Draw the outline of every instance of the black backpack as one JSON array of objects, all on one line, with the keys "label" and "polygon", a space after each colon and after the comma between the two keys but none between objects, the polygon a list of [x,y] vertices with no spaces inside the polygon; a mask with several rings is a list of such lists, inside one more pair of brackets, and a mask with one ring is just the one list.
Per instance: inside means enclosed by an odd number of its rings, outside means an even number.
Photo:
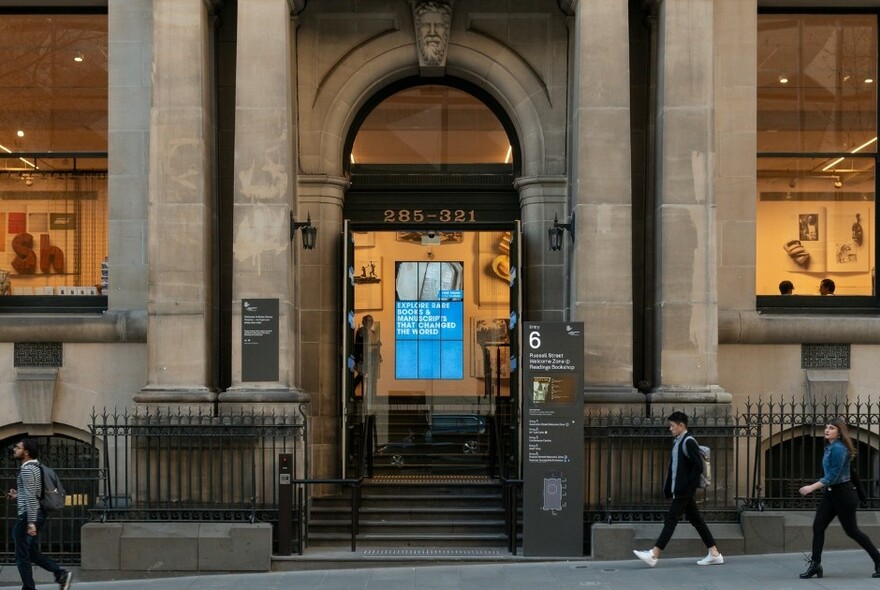
[{"label": "black backpack", "polygon": [[38,464],[42,475],[42,487],[39,499],[40,506],[45,513],[52,513],[61,510],[65,505],[65,499],[66,493],[56,473],[51,467],[42,464]]}]

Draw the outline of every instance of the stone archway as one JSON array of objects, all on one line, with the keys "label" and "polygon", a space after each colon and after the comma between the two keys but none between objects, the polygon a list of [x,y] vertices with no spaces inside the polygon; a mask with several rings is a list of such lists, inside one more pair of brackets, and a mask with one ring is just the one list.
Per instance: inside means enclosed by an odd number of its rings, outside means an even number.
[{"label": "stone archway", "polygon": [[[534,176],[546,173],[548,152],[564,153],[564,145],[548,147],[545,129],[548,125],[540,113],[551,114],[552,108],[543,82],[525,62],[498,44],[485,40],[491,47],[478,48],[450,44],[446,73],[481,87],[495,99],[511,120],[521,144],[523,176]],[[343,142],[357,114],[370,97],[386,85],[404,78],[418,75],[418,64],[413,59],[413,47],[396,47],[362,63],[345,64],[323,81],[316,94],[314,122],[320,120],[320,128],[302,130],[300,160],[304,173],[342,175]],[[350,72],[346,78],[342,72]]]}]

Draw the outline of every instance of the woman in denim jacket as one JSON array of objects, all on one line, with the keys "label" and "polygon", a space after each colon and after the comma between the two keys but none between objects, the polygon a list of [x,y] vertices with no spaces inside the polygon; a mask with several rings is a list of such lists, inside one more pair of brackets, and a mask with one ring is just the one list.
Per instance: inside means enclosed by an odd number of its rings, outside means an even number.
[{"label": "woman in denim jacket", "polygon": [[856,490],[851,480],[851,460],[856,456],[855,448],[849,435],[845,421],[838,416],[825,425],[824,436],[827,444],[823,456],[823,477],[813,484],[801,487],[799,491],[801,495],[805,496],[824,487],[825,491],[816,513],[813,526],[812,552],[806,572],[800,574],[800,578],[823,577],[821,558],[824,543],[825,531],[836,515],[845,533],[859,544],[871,557],[874,563],[873,578],[880,578],[880,553],[867,536],[858,528],[856,514],[859,499]]}]

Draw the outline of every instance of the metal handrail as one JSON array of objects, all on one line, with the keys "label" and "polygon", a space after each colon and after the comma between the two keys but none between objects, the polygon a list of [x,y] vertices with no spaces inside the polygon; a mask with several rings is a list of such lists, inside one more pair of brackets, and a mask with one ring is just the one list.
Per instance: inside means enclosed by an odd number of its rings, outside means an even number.
[{"label": "metal handrail", "polygon": [[351,539],[351,551],[356,551],[357,522],[357,510],[359,506],[361,485],[364,477],[357,478],[329,478],[325,479],[315,478],[292,479],[291,483],[295,486],[295,493],[294,504],[297,516],[295,523],[297,528],[296,535],[299,555],[303,555],[306,542],[306,525],[304,521],[306,495],[304,486],[313,485],[335,485],[350,486],[354,489],[352,494]]},{"label": "metal handrail", "polygon": [[502,507],[504,512],[505,530],[508,540],[508,549],[512,555],[517,555],[518,504],[518,493],[523,483],[522,479],[509,478],[507,462],[501,457],[502,446],[501,441],[500,424],[496,416],[489,416],[490,436],[490,477],[494,477],[494,465],[497,461],[498,467],[499,480],[502,485]]},{"label": "metal handrail", "polygon": [[299,555],[303,555],[304,549],[307,542],[306,500],[308,496],[305,492],[308,485],[340,485],[344,487],[348,486],[352,487],[351,504],[351,531],[350,535],[352,552],[356,551],[359,528],[359,513],[362,496],[362,485],[365,478],[372,476],[372,437],[375,421],[375,416],[367,415],[362,425],[362,443],[359,451],[357,477],[353,478],[304,478],[291,480],[295,490],[294,504],[297,516],[296,521],[297,530],[296,535]]}]

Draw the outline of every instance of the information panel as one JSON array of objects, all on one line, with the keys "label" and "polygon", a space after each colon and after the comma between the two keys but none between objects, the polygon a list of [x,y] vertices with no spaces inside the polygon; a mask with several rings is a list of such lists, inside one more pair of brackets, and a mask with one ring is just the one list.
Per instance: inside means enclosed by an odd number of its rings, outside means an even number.
[{"label": "information panel", "polygon": [[279,299],[248,299],[242,301],[241,317],[242,321],[241,328],[242,382],[252,382],[279,381]]},{"label": "information panel", "polygon": [[581,557],[583,553],[583,523],[584,495],[583,374],[584,340],[582,323],[524,322],[523,404],[524,492],[523,553],[527,556],[562,557]]},{"label": "information panel", "polygon": [[464,362],[463,329],[463,307],[462,262],[396,262],[395,338],[395,378],[400,379],[462,379]]}]

